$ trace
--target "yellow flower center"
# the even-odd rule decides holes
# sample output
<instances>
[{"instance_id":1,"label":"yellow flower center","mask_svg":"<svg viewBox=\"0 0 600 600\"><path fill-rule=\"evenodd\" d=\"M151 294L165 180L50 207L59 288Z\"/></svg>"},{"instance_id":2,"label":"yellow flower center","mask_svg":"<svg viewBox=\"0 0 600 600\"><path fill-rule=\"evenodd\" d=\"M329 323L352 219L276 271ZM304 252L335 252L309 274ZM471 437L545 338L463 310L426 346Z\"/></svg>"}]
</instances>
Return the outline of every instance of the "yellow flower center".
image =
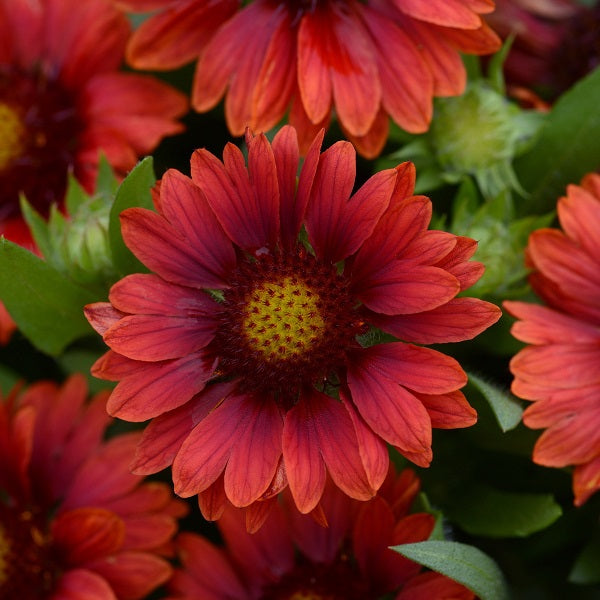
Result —
<instances>
[{"instance_id":1,"label":"yellow flower center","mask_svg":"<svg viewBox=\"0 0 600 600\"><path fill-rule=\"evenodd\" d=\"M319 342L326 329L326 324L322 312L322 301L320 295L302 280L294 276L286 276L278 281L261 283L250 292L246 300L246 310L243 320L243 329L250 346L269 362L300 358Z\"/></svg>"},{"instance_id":2,"label":"yellow flower center","mask_svg":"<svg viewBox=\"0 0 600 600\"><path fill-rule=\"evenodd\" d=\"M333 596L324 596L311 591L299 591L294 593L289 598L289 600L330 600Z\"/></svg>"},{"instance_id":3,"label":"yellow flower center","mask_svg":"<svg viewBox=\"0 0 600 600\"><path fill-rule=\"evenodd\" d=\"M0 171L9 166L14 160L22 154L24 148L23 139L24 141L25 128L19 113L6 104L0 102Z\"/></svg>"},{"instance_id":4,"label":"yellow flower center","mask_svg":"<svg viewBox=\"0 0 600 600\"><path fill-rule=\"evenodd\" d=\"M11 548L10 539L7 537L5 529L0 525L0 586L7 579L8 575L8 558Z\"/></svg>"}]
</instances>

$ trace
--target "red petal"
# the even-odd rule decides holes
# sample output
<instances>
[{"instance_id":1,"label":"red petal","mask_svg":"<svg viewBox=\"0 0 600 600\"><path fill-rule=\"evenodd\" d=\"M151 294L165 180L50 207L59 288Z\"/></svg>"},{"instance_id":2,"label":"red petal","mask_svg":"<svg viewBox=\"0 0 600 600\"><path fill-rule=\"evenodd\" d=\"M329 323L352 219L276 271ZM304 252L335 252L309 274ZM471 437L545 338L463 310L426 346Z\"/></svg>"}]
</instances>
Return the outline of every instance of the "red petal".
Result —
<instances>
[{"instance_id":1,"label":"red petal","mask_svg":"<svg viewBox=\"0 0 600 600\"><path fill-rule=\"evenodd\" d=\"M314 390L311 396L306 395L301 398L300 402L306 403L306 411L310 415L316 434L321 454L333 481L342 491L351 497L360 500L368 500L377 492L371 487L361 460L356 433L350 417L340 402Z\"/></svg>"},{"instance_id":2,"label":"red petal","mask_svg":"<svg viewBox=\"0 0 600 600\"><path fill-rule=\"evenodd\" d=\"M97 574L85 569L75 569L68 571L61 576L56 585L56 588L49 598L49 600L118 600L107 581Z\"/></svg>"},{"instance_id":3,"label":"red petal","mask_svg":"<svg viewBox=\"0 0 600 600\"><path fill-rule=\"evenodd\" d=\"M576 343L592 343L600 341L600 331L591 324L544 306L529 303L513 301L505 301L504 306L513 316L524 320L514 323L511 329L512 335L522 341L537 345L547 344Z\"/></svg>"},{"instance_id":4,"label":"red petal","mask_svg":"<svg viewBox=\"0 0 600 600\"><path fill-rule=\"evenodd\" d=\"M325 465L319 450L317 435L312 422L312 417L307 403L301 401L286 413L283 434L283 454L287 477L294 501L300 513L308 513L314 509L322 496L325 485L326 477Z\"/></svg>"},{"instance_id":5,"label":"red petal","mask_svg":"<svg viewBox=\"0 0 600 600\"><path fill-rule=\"evenodd\" d=\"M294 247L304 212L305 207L298 204L299 199L296 193L299 156L297 133L291 126L285 126L278 131L273 140L272 146L277 172L278 185L280 197L280 209L281 239L285 248L290 249Z\"/></svg>"},{"instance_id":6,"label":"red petal","mask_svg":"<svg viewBox=\"0 0 600 600\"><path fill-rule=\"evenodd\" d=\"M374 346L357 351L351 359L352 366L357 365L373 373L386 378L418 392L428 394L443 394L463 387L467 381L466 375L456 360L437 351L427 348L401 343L388 343Z\"/></svg>"},{"instance_id":7,"label":"red petal","mask_svg":"<svg viewBox=\"0 0 600 600\"><path fill-rule=\"evenodd\" d=\"M255 398L244 397L238 409L243 418L236 433L236 437L225 472L224 485L227 496L234 506L246 506L260 498L269 486L275 474L282 451L283 420L276 403L262 399L259 403Z\"/></svg>"},{"instance_id":8,"label":"red petal","mask_svg":"<svg viewBox=\"0 0 600 600\"><path fill-rule=\"evenodd\" d=\"M423 404L413 395L404 388L368 368L352 364L348 368L348 381L353 401L362 417L373 430L386 441L399 448L402 453L410 452L419 454L427 451L431 445L431 424L429 416Z\"/></svg>"},{"instance_id":9,"label":"red petal","mask_svg":"<svg viewBox=\"0 0 600 600\"><path fill-rule=\"evenodd\" d=\"M593 418L586 412L562 419L555 425L544 431L534 446L533 457L534 462L547 466L562 467L572 464L581 464L591 460L597 456L600 445L600 430L597 419Z\"/></svg>"},{"instance_id":10,"label":"red petal","mask_svg":"<svg viewBox=\"0 0 600 600\"><path fill-rule=\"evenodd\" d=\"M599 239L600 225L600 200L580 186L570 185L567 189L567 196L560 199L557 206L560 223L567 235L585 249L591 257L600 257L600 243Z\"/></svg>"},{"instance_id":11,"label":"red petal","mask_svg":"<svg viewBox=\"0 0 600 600\"><path fill-rule=\"evenodd\" d=\"M382 104L384 109L402 128L411 133L423 133L427 130L432 117L433 77L415 44L397 24L366 5L362 7L363 19L369 30L372 41L376 49L377 64L382 88Z\"/></svg>"},{"instance_id":12,"label":"red petal","mask_svg":"<svg viewBox=\"0 0 600 600\"><path fill-rule=\"evenodd\" d=\"M364 278L368 279L372 277L371 273L378 270L387 263L398 259L415 238L427 229L431 218L431 203L429 199L422 196L403 198L401 194L394 193L393 198L387 210L378 222L371 236L366 239L358 251L352 266L351 276L354 282L359 282ZM402 165L396 168L400 173Z\"/></svg>"},{"instance_id":13,"label":"red petal","mask_svg":"<svg viewBox=\"0 0 600 600\"><path fill-rule=\"evenodd\" d=\"M297 35L298 53L298 83L301 101L307 116L312 123L318 123L324 120L329 113L332 102L332 84L330 76L328 60L328 49L325 41L330 34L328 23L324 21L320 10L312 15L304 15L301 20Z\"/></svg>"},{"instance_id":14,"label":"red petal","mask_svg":"<svg viewBox=\"0 0 600 600\"><path fill-rule=\"evenodd\" d=\"M374 314L370 315L368 320L376 326L404 341L422 344L457 342L474 338L498 320L501 315L500 309L492 304L476 298L455 298L440 306L431 310L409 315L384 315Z\"/></svg>"},{"instance_id":15,"label":"red petal","mask_svg":"<svg viewBox=\"0 0 600 600\"><path fill-rule=\"evenodd\" d=\"M418 20L432 23L448 27L452 27L464 29L477 29L481 24L481 18L472 10L467 6L463 0L431 0L427 3L423 3L418 0L395 0L394 3L403 13Z\"/></svg>"},{"instance_id":16,"label":"red petal","mask_svg":"<svg viewBox=\"0 0 600 600\"><path fill-rule=\"evenodd\" d=\"M211 410L228 396L232 389L231 384L216 384L210 386L184 405L157 417L147 426L136 449L135 456L130 466L132 472L141 475L145 475L157 472L171 465L182 444L192 430Z\"/></svg>"},{"instance_id":17,"label":"red petal","mask_svg":"<svg viewBox=\"0 0 600 600\"><path fill-rule=\"evenodd\" d=\"M177 539L179 554L184 565L186 573L193 579L193 590L186 586L180 588L175 582L174 589L186 595L192 594L196 597L211 600L216 600L225 598L243 600L247 597L247 593L237 574L234 570L229 559L221 549L215 547L203 537L191 533L183 532Z\"/></svg>"},{"instance_id":18,"label":"red petal","mask_svg":"<svg viewBox=\"0 0 600 600\"><path fill-rule=\"evenodd\" d=\"M459 53L453 44L445 38L443 30L434 26L414 20L411 24L410 30L406 31L420 51L433 77L433 91L435 96L453 96L461 94L464 90L466 85L466 72Z\"/></svg>"},{"instance_id":19,"label":"red petal","mask_svg":"<svg viewBox=\"0 0 600 600\"><path fill-rule=\"evenodd\" d=\"M140 422L152 418L181 406L193 396L202 390L213 373L214 365L209 363L202 354L196 353L178 359L153 363L140 363L134 373L121 381L113 391L107 403L107 410L111 415L134 422Z\"/></svg>"},{"instance_id":20,"label":"red petal","mask_svg":"<svg viewBox=\"0 0 600 600\"><path fill-rule=\"evenodd\" d=\"M553 386L558 389L573 388L580 388L584 386L600 384L600 371L597 367L599 352L597 345L593 344L564 345L555 344L541 347L530 346L520 351L510 362L511 371L522 380L543 386Z\"/></svg>"},{"instance_id":21,"label":"red petal","mask_svg":"<svg viewBox=\"0 0 600 600\"><path fill-rule=\"evenodd\" d=\"M334 263L339 261L356 251L364 241L373 231L379 219L387 207L394 188L397 172L393 169L382 171L373 176L349 199L355 177L355 151L348 142L338 142L322 154L313 186L310 200L307 208L306 225L310 241L318 257Z\"/></svg>"},{"instance_id":22,"label":"red petal","mask_svg":"<svg viewBox=\"0 0 600 600\"><path fill-rule=\"evenodd\" d=\"M575 497L574 506L582 506L589 498L589 497L600 489L600 456L597 456L591 461L585 464L577 466L574 470L573 477L573 490Z\"/></svg>"},{"instance_id":23,"label":"red petal","mask_svg":"<svg viewBox=\"0 0 600 600\"><path fill-rule=\"evenodd\" d=\"M598 274L598 263L585 251L568 238L561 231L550 229L542 229L536 231L530 236L528 250L535 267L541 271L545 276L566 289L577 289L577 295L583 299L591 301L595 298L600 297L600 278Z\"/></svg>"},{"instance_id":24,"label":"red petal","mask_svg":"<svg viewBox=\"0 0 600 600\"><path fill-rule=\"evenodd\" d=\"M144 20L134 33L127 50L127 58L129 63L138 69L159 70L173 69L183 65L196 58L214 34L218 27L234 13L238 6L237 0L211 0L202 2L171 2L164 11ZM140 11L154 10L156 4L166 4L142 2L135 10Z\"/></svg>"},{"instance_id":25,"label":"red petal","mask_svg":"<svg viewBox=\"0 0 600 600\"><path fill-rule=\"evenodd\" d=\"M173 463L172 474L176 493L183 497L189 497L206 489L215 482L224 470L233 448L236 443L238 430L243 429L247 426L248 416L246 412L246 396L229 396L198 423L183 443Z\"/></svg>"},{"instance_id":26,"label":"red petal","mask_svg":"<svg viewBox=\"0 0 600 600\"><path fill-rule=\"evenodd\" d=\"M125 524L119 516L110 511L100 508L89 508L85 507L63 512L52 522L52 537L62 558L68 566L84 565L95 559L114 554L122 546L125 535Z\"/></svg>"},{"instance_id":27,"label":"red petal","mask_svg":"<svg viewBox=\"0 0 600 600\"><path fill-rule=\"evenodd\" d=\"M86 305L84 308L84 313L90 324L96 332L102 335L124 315L121 311L115 310L111 303L107 302L97 302L97 303Z\"/></svg>"},{"instance_id":28,"label":"red petal","mask_svg":"<svg viewBox=\"0 0 600 600\"><path fill-rule=\"evenodd\" d=\"M285 11L282 20L272 33L253 91L252 115L249 124L252 129L258 131L267 131L276 125L283 117L291 101L292 96L296 89L296 35L290 21L290 11Z\"/></svg>"},{"instance_id":29,"label":"red petal","mask_svg":"<svg viewBox=\"0 0 600 600\"><path fill-rule=\"evenodd\" d=\"M93 569L108 581L119 598L127 598L138 599L145 598L148 594L170 578L173 570L166 561L152 554L141 552L132 551L118 554L107 559L94 563Z\"/></svg>"},{"instance_id":30,"label":"red petal","mask_svg":"<svg viewBox=\"0 0 600 600\"><path fill-rule=\"evenodd\" d=\"M273 176L265 182L254 180L252 188L240 150L231 144L227 144L224 154L226 166L207 150L197 150L192 157L192 179L202 190L225 232L241 248L252 252L264 247L273 248L277 240L279 227L279 215L278 196L272 192L273 177L276 185L276 169L273 155L266 141L258 142L255 152L259 155L253 161L264 160L270 163L265 169ZM263 193L263 184L266 188L264 200L256 191Z\"/></svg>"},{"instance_id":31,"label":"red petal","mask_svg":"<svg viewBox=\"0 0 600 600\"><path fill-rule=\"evenodd\" d=\"M352 403L349 395L342 389L339 393L343 403L351 418L356 434L362 463L370 485L373 490L378 490L385 479L388 472L389 464L389 454L388 449L384 442L372 431L357 412Z\"/></svg>"},{"instance_id":32,"label":"red petal","mask_svg":"<svg viewBox=\"0 0 600 600\"><path fill-rule=\"evenodd\" d=\"M468 427L474 425L477 421L477 412L470 405L467 401L462 392L457 391L442 395L435 395L415 394L425 407L430 417L433 428L450 429Z\"/></svg>"},{"instance_id":33,"label":"red petal","mask_svg":"<svg viewBox=\"0 0 600 600\"><path fill-rule=\"evenodd\" d=\"M376 312L388 315L405 314L409 315L434 309L448 302L460 292L460 284L454 276L446 271L437 267L414 265L402 260L397 260L381 267L376 271L370 274L370 280L365 273L365 279L355 286L354 295L370 309Z\"/></svg>"},{"instance_id":34,"label":"red petal","mask_svg":"<svg viewBox=\"0 0 600 600\"><path fill-rule=\"evenodd\" d=\"M228 274L234 269L236 262L235 254L231 241L224 232L201 190L192 180L175 170L171 169L162 176L160 196L163 214L173 226L189 243L193 249L203 255L205 267L214 274L215 278L225 280Z\"/></svg>"},{"instance_id":35,"label":"red petal","mask_svg":"<svg viewBox=\"0 0 600 600\"><path fill-rule=\"evenodd\" d=\"M168 281L188 287L218 289L225 287L224 279L228 265L218 265L219 270L215 272L215 261L209 252L202 252L203 248L197 249L163 217L149 210L140 208L131 208L122 212L120 216L123 237L127 245L138 258L150 269Z\"/></svg>"}]
</instances>

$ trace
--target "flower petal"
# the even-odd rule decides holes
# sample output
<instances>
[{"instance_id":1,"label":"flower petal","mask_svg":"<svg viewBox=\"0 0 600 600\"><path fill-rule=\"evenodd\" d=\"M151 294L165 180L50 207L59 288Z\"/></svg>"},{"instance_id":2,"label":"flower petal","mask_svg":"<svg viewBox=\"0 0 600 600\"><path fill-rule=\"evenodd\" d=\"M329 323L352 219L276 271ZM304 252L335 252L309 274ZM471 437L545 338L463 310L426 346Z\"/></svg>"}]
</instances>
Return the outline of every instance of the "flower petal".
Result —
<instances>
[{"instance_id":1,"label":"flower petal","mask_svg":"<svg viewBox=\"0 0 600 600\"><path fill-rule=\"evenodd\" d=\"M316 434L320 451L329 473L335 484L345 493L351 497L360 500L367 500L373 497L376 492L370 484L361 460L356 433L350 417L340 402L326 395L313 390L311 394L302 397L300 401L307 404L306 410L312 417L312 421Z\"/></svg>"},{"instance_id":2,"label":"flower petal","mask_svg":"<svg viewBox=\"0 0 600 600\"><path fill-rule=\"evenodd\" d=\"M108 582L103 578L97 574L87 569L73 569L64 573L59 579L56 585L55 591L49 596L50 600L117 600L117 597Z\"/></svg>"},{"instance_id":3,"label":"flower petal","mask_svg":"<svg viewBox=\"0 0 600 600\"><path fill-rule=\"evenodd\" d=\"M382 171L373 176L350 198L350 194L355 181L355 151L348 142L338 142L322 154L314 181L306 215L306 226L310 241L318 257L325 261L335 263L356 251L364 241L373 231L378 221L388 205L395 184L397 173L394 168Z\"/></svg>"},{"instance_id":4,"label":"flower petal","mask_svg":"<svg viewBox=\"0 0 600 600\"><path fill-rule=\"evenodd\" d=\"M374 325L404 341L422 344L457 342L472 339L497 321L501 315L500 309L491 303L475 298L461 298L452 298L446 303L434 309L413 314L405 315L401 314L389 315L371 314L368 319Z\"/></svg>"},{"instance_id":5,"label":"flower petal","mask_svg":"<svg viewBox=\"0 0 600 600\"><path fill-rule=\"evenodd\" d=\"M112 392L107 404L107 411L112 415L128 421L141 422L176 408L187 402L193 396L202 390L214 371L214 366L199 352L178 359L153 363L141 363L131 376L125 377Z\"/></svg>"},{"instance_id":6,"label":"flower petal","mask_svg":"<svg viewBox=\"0 0 600 600\"><path fill-rule=\"evenodd\" d=\"M326 476L325 464L319 450L317 435L307 403L300 401L286 413L283 432L283 454L286 472L290 488L295 503L300 513L308 513L316 507L322 495L325 486Z\"/></svg>"},{"instance_id":7,"label":"flower petal","mask_svg":"<svg viewBox=\"0 0 600 600\"><path fill-rule=\"evenodd\" d=\"M467 381L467 377L457 361L450 357L431 349L398 342L377 345L354 352L349 358L349 370L355 367L372 372L372 377L381 376L417 392L428 394L443 394L463 387Z\"/></svg>"},{"instance_id":8,"label":"flower petal","mask_svg":"<svg viewBox=\"0 0 600 600\"><path fill-rule=\"evenodd\" d=\"M236 437L225 472L224 484L226 495L235 507L247 506L261 497L271 483L276 471L282 452L283 419L275 402L264 399L259 400L245 396L238 410L244 414L244 419L237 430Z\"/></svg>"}]
</instances>

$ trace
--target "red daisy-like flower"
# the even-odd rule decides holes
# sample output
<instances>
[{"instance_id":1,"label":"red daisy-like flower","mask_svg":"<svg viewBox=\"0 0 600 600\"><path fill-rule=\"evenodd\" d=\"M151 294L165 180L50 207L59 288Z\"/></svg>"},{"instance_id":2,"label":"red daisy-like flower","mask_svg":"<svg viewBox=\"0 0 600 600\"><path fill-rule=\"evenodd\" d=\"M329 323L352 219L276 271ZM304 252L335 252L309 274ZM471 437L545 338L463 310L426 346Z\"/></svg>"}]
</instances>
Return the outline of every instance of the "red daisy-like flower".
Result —
<instances>
[{"instance_id":1,"label":"red daisy-like flower","mask_svg":"<svg viewBox=\"0 0 600 600\"><path fill-rule=\"evenodd\" d=\"M143 483L142 478L131 474L128 465L139 438L138 434L119 435L106 442L101 441L109 422L105 409L106 393L98 394L89 405L84 405L87 389L84 376L75 375L60 387L51 382L40 382L31 386L21 395L14 391L0 407L0 597L8 599L38 600L133 600L142 598L171 576L171 566L161 555L172 552L171 539L176 530L176 517L186 513L182 501L174 499L168 487L161 483Z\"/></svg>"},{"instance_id":2,"label":"red daisy-like flower","mask_svg":"<svg viewBox=\"0 0 600 600\"><path fill-rule=\"evenodd\" d=\"M513 301L505 302L506 309L519 319L513 326L512 333L518 339L530 344L512 359L510 367L515 378L511 387L517 396L535 402L524 411L523 420L528 427L546 429L534 446L533 459L538 464L554 467L574 465L573 488L576 506L583 504L600 486L600 305L600 175L592 174L585 177L580 186L568 185L567 194L558 201L558 215L563 231L556 229L541 229L531 234L526 252L527 262L535 270L530 277L532 287L548 306Z\"/></svg>"},{"instance_id":3,"label":"red daisy-like flower","mask_svg":"<svg viewBox=\"0 0 600 600\"><path fill-rule=\"evenodd\" d=\"M240 7L237 0L155 0L151 2L123 0L119 3L132 10L155 8L160 10L135 32L128 49L128 61L138 68L169 69L198 58L192 97L193 108L201 112L212 109L226 93L225 114L232 135L242 135L247 125L254 130L268 130L277 124L289 109L289 122L298 129L302 152L306 150L318 130L328 124L333 107L343 130L362 155L372 158L380 153L387 138L389 116L408 132L421 133L427 130L431 119L433 96L458 95L465 89L466 74L459 53L490 54L499 48L499 39L482 20L481 15L495 9L493 0L329 0L257 0Z\"/></svg>"},{"instance_id":4,"label":"red daisy-like flower","mask_svg":"<svg viewBox=\"0 0 600 600\"><path fill-rule=\"evenodd\" d=\"M424 513L407 514L421 483L412 471L406 470L397 478L391 470L377 497L367 502L357 502L340 493L335 486L327 485L322 502L327 513L332 516L325 528L311 517L295 511L289 495L284 495L281 502L271 513L260 531L251 535L245 531L243 515L236 509L227 509L218 524L227 545L226 549L218 549L200 536L190 533L181 533L177 541L182 567L177 569L169 585L172 600L224 600L281 600L285 599L326 600L375 600L387 594L395 594L396 600L471 600L475 595L463 586L437 573L421 571L421 567L388 548L392 545L422 541L428 538L434 526L434 516Z\"/></svg>"},{"instance_id":5,"label":"red daisy-like flower","mask_svg":"<svg viewBox=\"0 0 600 600\"><path fill-rule=\"evenodd\" d=\"M553 100L600 64L600 37L598 25L600 10L597 6L587 6L576 0L496 0L496 10L489 17L489 23L501 37L515 36L504 67L506 78L517 98L528 93L529 88L536 90L549 100Z\"/></svg>"},{"instance_id":6,"label":"red daisy-like flower","mask_svg":"<svg viewBox=\"0 0 600 600\"><path fill-rule=\"evenodd\" d=\"M430 465L432 427L452 428L473 425L477 416L459 391L467 377L455 360L434 350L411 344L456 341L472 338L499 318L499 308L480 300L455 296L482 276L483 265L468 260L476 249L476 241L428 229L432 204L424 196L412 196L415 174L409 163L375 174L353 195L356 155L350 142L339 142L320 155L323 131L310 148L296 184L299 152L295 130L287 125L275 136L272 146L264 135L248 136L248 169L240 149L228 143L222 163L205 149L193 153L191 179L172 169L162 179L156 213L139 207L121 213L123 237L134 254L156 274L134 274L113 285L107 302L87 306L86 315L111 349L92 367L95 376L120 381L107 403L109 413L131 422L151 419L133 462L136 473L152 473L173 464L175 491L184 497L198 493L206 514L219 515L225 496L239 508L273 495L288 483L300 511L313 511L323 492L327 470L340 489L360 500L372 498L388 471L387 441L420 467ZM370 324L405 341L379 344Z\"/></svg>"},{"instance_id":7,"label":"red daisy-like flower","mask_svg":"<svg viewBox=\"0 0 600 600\"><path fill-rule=\"evenodd\" d=\"M62 202L69 170L89 192L93 191L100 150L112 165L121 175L134 166L138 157L151 151L163 137L181 131L183 126L174 119L187 111L187 100L183 95L152 77L118 72L130 32L127 19L107 0L0 0L0 190L0 233L10 234L11 220L19 218L19 194L23 193L34 207L46 215L50 204Z\"/></svg>"}]
</instances>

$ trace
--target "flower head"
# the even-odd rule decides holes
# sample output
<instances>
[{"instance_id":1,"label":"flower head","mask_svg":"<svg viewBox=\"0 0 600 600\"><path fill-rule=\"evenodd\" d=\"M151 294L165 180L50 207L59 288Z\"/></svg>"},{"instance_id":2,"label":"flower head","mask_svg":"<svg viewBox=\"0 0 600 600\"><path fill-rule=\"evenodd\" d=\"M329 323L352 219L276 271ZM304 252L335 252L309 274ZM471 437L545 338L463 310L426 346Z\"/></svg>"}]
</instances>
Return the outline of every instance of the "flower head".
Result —
<instances>
[{"instance_id":1,"label":"flower head","mask_svg":"<svg viewBox=\"0 0 600 600\"><path fill-rule=\"evenodd\" d=\"M506 78L516 97L532 98L528 88L534 88L546 98L553 100L600 64L598 21L600 10L597 6L587 6L575 0L496 0L496 10L489 17L489 22L503 39L512 34L515 38L505 64Z\"/></svg>"},{"instance_id":2,"label":"flower head","mask_svg":"<svg viewBox=\"0 0 600 600\"><path fill-rule=\"evenodd\" d=\"M159 483L143 483L141 478L130 473L128 467L138 434L125 434L104 442L102 438L109 421L105 411L106 393L101 393L85 406L86 386L84 376L75 375L60 387L51 382L40 382L32 385L19 396L15 390L0 407L0 598L41 599L90 598L137 599L145 596L170 577L171 567L161 555L168 551L170 541L176 530L175 517L185 513L184 504L173 498L167 486Z\"/></svg>"},{"instance_id":3,"label":"flower head","mask_svg":"<svg viewBox=\"0 0 600 600\"><path fill-rule=\"evenodd\" d=\"M464 90L466 77L459 52L482 55L499 49L499 40L483 21L481 15L493 11L493 0L430 0L426 2L411 0L341 0L287 1L262 0L246 3L240 8L236 0L158 0L151 5L161 9L136 31L128 48L128 60L138 68L168 69L198 58L191 105L200 112L212 109L225 94L225 113L228 126L233 135L242 135L247 125L254 130L268 130L277 124L289 110L289 122L297 128L304 153L317 131L329 123L333 109L343 130L362 155L370 158L379 154L387 138L389 116L407 131L418 134L427 130L432 115L432 96L458 95ZM121 4L134 10L142 8L138 1L122 0Z\"/></svg>"},{"instance_id":4,"label":"flower head","mask_svg":"<svg viewBox=\"0 0 600 600\"><path fill-rule=\"evenodd\" d=\"M455 297L480 277L483 265L468 261L476 247L475 241L428 229L432 205L426 197L412 196L415 172L409 163L375 174L354 195L355 153L349 142L339 142L320 155L322 132L311 145L296 184L299 153L295 130L288 126L279 131L270 145L265 136L248 137L248 169L240 150L231 143L225 147L223 162L204 149L193 153L191 179L172 169L162 179L156 212L135 207L122 213L122 231L127 245L155 274L132 274L111 287L109 302L86 306L87 317L111 349L92 369L97 377L120 381L106 406L111 414L130 421L153 420L146 430L133 467L140 473L155 472L172 464L176 493L185 496L201 493L201 504L221 507L225 496L239 508L273 496L288 483L301 512L313 511L323 493L327 470L336 484L351 497L364 500L374 496L388 469L387 441L421 467L431 463L431 427L463 427L475 423L476 415L459 390L467 380L457 361L436 351L412 344L464 340L473 337L498 319L498 308L481 300ZM375 326L405 341L379 344Z\"/></svg>"},{"instance_id":5,"label":"flower head","mask_svg":"<svg viewBox=\"0 0 600 600\"><path fill-rule=\"evenodd\" d=\"M547 306L518 302L505 302L506 309L519 319L511 331L516 338L530 344L512 359L510 367L515 378L511 387L515 394L534 403L524 411L523 420L528 427L546 429L534 446L533 459L538 464L554 467L574 465L573 484L576 505L582 505L600 486L600 326L600 195L600 175L592 174L585 177L580 186L568 185L567 195L558 201L558 215L562 229L541 229L531 234L526 253L528 265L534 269L529 279L533 288Z\"/></svg>"},{"instance_id":6,"label":"flower head","mask_svg":"<svg viewBox=\"0 0 600 600\"><path fill-rule=\"evenodd\" d=\"M121 175L134 166L138 156L150 152L163 136L178 132L183 127L174 120L186 111L187 102L183 95L151 77L117 72L130 32L127 19L113 7L111 0L88 0L81 2L66 0L0 0L0 154L0 232L10 236L12 220L19 219L19 194L23 193L34 207L46 215L52 203L62 203L69 170L90 193L94 186L100 149Z\"/></svg>"},{"instance_id":7,"label":"flower head","mask_svg":"<svg viewBox=\"0 0 600 600\"><path fill-rule=\"evenodd\" d=\"M351 500L332 485L327 486L323 498L323 507L332 516L326 528L310 516L297 514L288 494L273 510L261 530L253 534L246 533L240 510L228 509L218 523L226 543L225 550L217 548L199 536L191 533L181 533L177 541L182 567L177 569L169 585L173 600L190 600L194 598L228 598L236 600L374 600L394 593L396 600L444 600L471 600L475 595L459 584L437 573L421 571L420 566L391 550L388 546L426 540L432 532L435 520L432 515L424 513L409 514L409 509L421 485L412 470L405 470L397 478L392 470L376 498L364 503Z\"/></svg>"}]
</instances>

